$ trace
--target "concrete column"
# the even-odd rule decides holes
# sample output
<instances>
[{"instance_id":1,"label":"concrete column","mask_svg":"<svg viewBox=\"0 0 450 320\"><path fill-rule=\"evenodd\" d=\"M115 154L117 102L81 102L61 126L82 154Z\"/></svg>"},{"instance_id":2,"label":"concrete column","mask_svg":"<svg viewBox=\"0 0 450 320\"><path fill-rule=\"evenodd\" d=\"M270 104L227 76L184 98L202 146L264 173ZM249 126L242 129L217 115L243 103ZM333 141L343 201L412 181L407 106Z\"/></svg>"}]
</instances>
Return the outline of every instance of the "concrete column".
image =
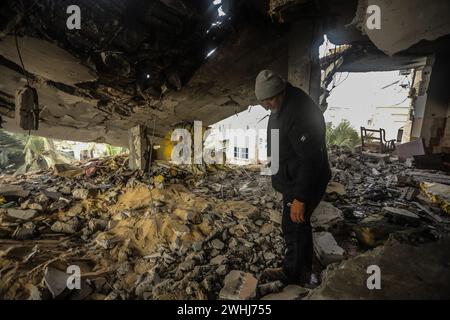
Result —
<instances>
[{"instance_id":1,"label":"concrete column","mask_svg":"<svg viewBox=\"0 0 450 320\"><path fill-rule=\"evenodd\" d=\"M435 59L431 74L427 95L420 133L420 138L424 139L425 145L428 152L433 153L439 153L443 151L442 146L444 139L446 123L449 111L450 93L448 86L450 82L450 63L446 57L437 55Z\"/></svg>"},{"instance_id":2,"label":"concrete column","mask_svg":"<svg viewBox=\"0 0 450 320\"><path fill-rule=\"evenodd\" d=\"M139 125L134 127L129 130L129 168L132 170L140 169L138 170L144 170L148 170L150 149L150 144L147 138L146 131L146 126Z\"/></svg>"},{"instance_id":3,"label":"concrete column","mask_svg":"<svg viewBox=\"0 0 450 320\"><path fill-rule=\"evenodd\" d=\"M412 101L413 117L411 126L410 139L412 141L421 138L423 120L425 113L425 109L427 98L427 93L429 85L432 68L434 61L434 56L432 55L427 57L426 64L422 67L415 70L414 81L413 79L412 87L414 91L414 97Z\"/></svg>"},{"instance_id":4,"label":"concrete column","mask_svg":"<svg viewBox=\"0 0 450 320\"><path fill-rule=\"evenodd\" d=\"M311 96L312 99L317 103L319 102L320 92L320 78L321 76L319 60L319 47L323 39L322 31L318 24L310 21L293 23L291 27L288 64L288 81L293 85L302 89Z\"/></svg>"}]
</instances>

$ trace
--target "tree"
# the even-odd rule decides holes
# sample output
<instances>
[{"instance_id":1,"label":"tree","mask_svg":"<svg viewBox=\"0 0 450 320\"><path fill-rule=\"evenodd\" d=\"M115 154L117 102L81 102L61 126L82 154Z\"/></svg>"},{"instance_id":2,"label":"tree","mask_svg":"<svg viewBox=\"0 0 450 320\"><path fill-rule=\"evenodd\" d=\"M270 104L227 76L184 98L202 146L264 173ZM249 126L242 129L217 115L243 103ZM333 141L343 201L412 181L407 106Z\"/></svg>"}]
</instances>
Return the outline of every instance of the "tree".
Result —
<instances>
[{"instance_id":1,"label":"tree","mask_svg":"<svg viewBox=\"0 0 450 320\"><path fill-rule=\"evenodd\" d=\"M14 134L11 134L0 129L0 169L8 167L12 165L13 168L17 168L19 166L24 162L24 158L22 152L24 145Z\"/></svg>"},{"instance_id":2,"label":"tree","mask_svg":"<svg viewBox=\"0 0 450 320\"><path fill-rule=\"evenodd\" d=\"M326 142L328 147L333 145L342 146L346 146L350 148L354 148L355 146L359 144L360 140L358 133L350 124L349 120L343 120L338 126L334 127L330 121L326 125Z\"/></svg>"},{"instance_id":3,"label":"tree","mask_svg":"<svg viewBox=\"0 0 450 320\"><path fill-rule=\"evenodd\" d=\"M120 147L112 146L108 144L106 144L106 149L108 156L114 156L123 153L125 153L129 150L125 147Z\"/></svg>"},{"instance_id":4,"label":"tree","mask_svg":"<svg viewBox=\"0 0 450 320\"><path fill-rule=\"evenodd\" d=\"M55 164L60 163L68 163L72 160L59 153L55 149L54 144L52 139L48 139L43 137L35 136L29 136L25 145L23 151L25 157L25 161L24 165L17 170L19 173L38 170L45 170L54 167Z\"/></svg>"}]
</instances>

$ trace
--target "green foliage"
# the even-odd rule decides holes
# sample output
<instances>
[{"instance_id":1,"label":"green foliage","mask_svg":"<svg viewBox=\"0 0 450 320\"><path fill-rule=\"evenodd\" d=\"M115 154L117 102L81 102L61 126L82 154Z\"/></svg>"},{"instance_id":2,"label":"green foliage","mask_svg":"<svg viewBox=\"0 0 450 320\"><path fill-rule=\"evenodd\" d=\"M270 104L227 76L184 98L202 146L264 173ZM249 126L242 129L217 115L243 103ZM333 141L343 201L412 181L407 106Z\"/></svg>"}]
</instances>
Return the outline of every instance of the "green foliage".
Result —
<instances>
[{"instance_id":1,"label":"green foliage","mask_svg":"<svg viewBox=\"0 0 450 320\"><path fill-rule=\"evenodd\" d=\"M20 173L38 170L45 170L51 168L58 163L68 163L72 160L56 151L53 140L42 137L29 135L23 150L25 161L24 165L18 169L18 173Z\"/></svg>"},{"instance_id":2,"label":"green foliage","mask_svg":"<svg viewBox=\"0 0 450 320\"><path fill-rule=\"evenodd\" d=\"M7 167L12 168L16 168L23 164L24 158L22 151L25 144L15 135L2 130L0 130L0 170Z\"/></svg>"},{"instance_id":3,"label":"green foliage","mask_svg":"<svg viewBox=\"0 0 450 320\"><path fill-rule=\"evenodd\" d=\"M123 147L120 147L112 146L108 144L106 144L106 149L108 157L109 156L114 156L123 153L127 152L127 148Z\"/></svg>"},{"instance_id":4,"label":"green foliage","mask_svg":"<svg viewBox=\"0 0 450 320\"><path fill-rule=\"evenodd\" d=\"M350 148L354 148L356 146L360 143L360 139L357 131L353 128L351 126L348 120L343 120L338 126L334 127L330 121L326 125L326 142L328 147L333 145L342 146L346 146Z\"/></svg>"}]
</instances>

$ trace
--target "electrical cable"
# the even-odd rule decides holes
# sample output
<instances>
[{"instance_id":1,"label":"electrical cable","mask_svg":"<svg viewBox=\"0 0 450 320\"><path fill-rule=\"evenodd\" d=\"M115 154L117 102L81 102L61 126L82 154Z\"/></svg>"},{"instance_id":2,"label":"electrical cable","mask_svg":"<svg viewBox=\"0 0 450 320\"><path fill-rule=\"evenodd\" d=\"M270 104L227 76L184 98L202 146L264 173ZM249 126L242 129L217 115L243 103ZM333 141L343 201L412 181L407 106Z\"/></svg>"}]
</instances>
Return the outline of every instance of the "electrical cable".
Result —
<instances>
[{"instance_id":1,"label":"electrical cable","mask_svg":"<svg viewBox=\"0 0 450 320\"><path fill-rule=\"evenodd\" d=\"M15 43L19 59L23 70L23 74L25 75L28 85L29 86L31 86L29 78L23 62L23 60L20 51L17 38L17 27L14 32Z\"/></svg>"}]
</instances>

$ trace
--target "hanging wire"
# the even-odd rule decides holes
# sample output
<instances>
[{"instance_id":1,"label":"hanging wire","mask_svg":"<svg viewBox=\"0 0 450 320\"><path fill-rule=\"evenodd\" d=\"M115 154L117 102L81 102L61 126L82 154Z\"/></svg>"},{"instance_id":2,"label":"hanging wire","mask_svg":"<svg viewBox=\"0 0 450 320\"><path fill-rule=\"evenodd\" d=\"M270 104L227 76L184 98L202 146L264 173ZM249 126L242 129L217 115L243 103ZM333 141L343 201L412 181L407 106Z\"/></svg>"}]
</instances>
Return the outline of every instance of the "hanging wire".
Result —
<instances>
[{"instance_id":1,"label":"hanging wire","mask_svg":"<svg viewBox=\"0 0 450 320\"><path fill-rule=\"evenodd\" d=\"M23 74L25 75L28 85L29 86L31 86L27 71L26 70L23 61L21 53L19 47L17 37L17 27L14 32L15 43L19 59L23 70Z\"/></svg>"}]
</instances>

